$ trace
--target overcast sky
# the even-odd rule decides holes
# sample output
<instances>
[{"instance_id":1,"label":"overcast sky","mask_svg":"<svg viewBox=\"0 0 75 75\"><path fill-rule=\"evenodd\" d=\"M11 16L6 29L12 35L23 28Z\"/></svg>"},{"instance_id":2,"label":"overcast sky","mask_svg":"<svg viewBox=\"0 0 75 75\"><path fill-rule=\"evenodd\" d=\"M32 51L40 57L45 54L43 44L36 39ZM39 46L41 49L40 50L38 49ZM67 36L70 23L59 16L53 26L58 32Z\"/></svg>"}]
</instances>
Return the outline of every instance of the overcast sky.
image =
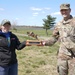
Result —
<instances>
[{"instance_id":1,"label":"overcast sky","mask_svg":"<svg viewBox=\"0 0 75 75\"><path fill-rule=\"evenodd\" d=\"M7 19L11 21L12 23L16 23L18 25L25 25L38 26L42 26L43 24L43 20L42 19L46 18L47 15L52 15L52 17L56 17L57 18L56 21L57 22L62 19L61 15L59 11L60 11L60 4L65 3L70 3L72 11L71 12L72 15L75 16L75 1L73 0L0 0L0 23L3 19Z\"/></svg>"}]
</instances>

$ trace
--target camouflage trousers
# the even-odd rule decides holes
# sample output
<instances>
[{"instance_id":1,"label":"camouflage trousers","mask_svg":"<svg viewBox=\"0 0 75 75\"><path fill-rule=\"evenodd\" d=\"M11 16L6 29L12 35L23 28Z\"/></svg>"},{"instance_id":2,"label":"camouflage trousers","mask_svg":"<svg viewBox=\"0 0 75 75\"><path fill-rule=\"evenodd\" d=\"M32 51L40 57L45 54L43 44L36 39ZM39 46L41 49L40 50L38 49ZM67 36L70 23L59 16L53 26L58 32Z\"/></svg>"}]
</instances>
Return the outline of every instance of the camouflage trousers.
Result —
<instances>
[{"instance_id":1,"label":"camouflage trousers","mask_svg":"<svg viewBox=\"0 0 75 75\"><path fill-rule=\"evenodd\" d=\"M58 59L58 63L57 68L59 75L75 75L75 57L73 57L73 58L68 60Z\"/></svg>"}]
</instances>

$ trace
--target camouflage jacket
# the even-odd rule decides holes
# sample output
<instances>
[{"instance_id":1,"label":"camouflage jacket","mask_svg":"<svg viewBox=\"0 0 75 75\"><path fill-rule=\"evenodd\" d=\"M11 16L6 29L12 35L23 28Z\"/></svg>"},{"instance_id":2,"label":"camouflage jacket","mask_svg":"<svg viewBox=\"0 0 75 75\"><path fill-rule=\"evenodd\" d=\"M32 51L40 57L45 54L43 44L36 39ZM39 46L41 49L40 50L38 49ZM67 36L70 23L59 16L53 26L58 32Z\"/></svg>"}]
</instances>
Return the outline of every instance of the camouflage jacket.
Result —
<instances>
[{"instance_id":1,"label":"camouflage jacket","mask_svg":"<svg viewBox=\"0 0 75 75\"><path fill-rule=\"evenodd\" d=\"M49 45L53 45L58 40L58 38L60 39L60 49L62 49L63 48L64 49L63 52L61 51L60 53L65 53L70 55L70 53L67 53L68 51L66 50L65 49L71 50L71 49L74 49L75 50L75 18L72 17L71 15L70 18L66 21L63 20L56 24L55 28L54 29L52 37L49 40L46 40L46 45L50 46ZM67 52L65 52L65 51L67 51ZM64 48L65 48L65 49ZM65 51L64 50L65 50Z\"/></svg>"}]
</instances>

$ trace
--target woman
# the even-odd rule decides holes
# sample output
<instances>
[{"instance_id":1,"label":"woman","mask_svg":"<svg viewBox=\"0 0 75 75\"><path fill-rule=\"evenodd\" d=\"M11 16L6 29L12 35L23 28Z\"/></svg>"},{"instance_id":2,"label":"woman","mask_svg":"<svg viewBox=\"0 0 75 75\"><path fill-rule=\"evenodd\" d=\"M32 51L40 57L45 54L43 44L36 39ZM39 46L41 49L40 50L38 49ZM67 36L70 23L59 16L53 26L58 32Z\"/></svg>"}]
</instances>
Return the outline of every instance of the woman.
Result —
<instances>
[{"instance_id":1,"label":"woman","mask_svg":"<svg viewBox=\"0 0 75 75\"><path fill-rule=\"evenodd\" d=\"M18 65L15 51L16 49L19 50L20 50L26 46L25 41L21 43L20 42L16 35L9 31L11 26L11 25L10 21L6 20L3 20L1 24L0 37L0 75L18 75Z\"/></svg>"}]
</instances>

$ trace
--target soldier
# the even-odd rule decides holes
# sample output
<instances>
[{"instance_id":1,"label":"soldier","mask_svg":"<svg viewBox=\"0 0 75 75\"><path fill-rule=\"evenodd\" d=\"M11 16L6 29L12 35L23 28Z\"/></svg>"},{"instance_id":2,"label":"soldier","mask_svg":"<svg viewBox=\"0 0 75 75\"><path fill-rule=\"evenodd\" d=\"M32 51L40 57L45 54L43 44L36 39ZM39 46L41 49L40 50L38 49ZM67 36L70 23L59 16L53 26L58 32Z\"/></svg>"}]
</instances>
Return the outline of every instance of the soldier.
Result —
<instances>
[{"instance_id":1,"label":"soldier","mask_svg":"<svg viewBox=\"0 0 75 75\"><path fill-rule=\"evenodd\" d=\"M63 20L57 23L55 26L52 37L48 40L43 41L42 44L46 46L50 46L53 45L60 37L60 46L58 54L58 55L57 70L59 74L60 75L69 75L67 74L71 75L75 75L75 18L72 17L72 15L70 15L71 11L70 4L61 4L60 7L60 12L63 18Z\"/></svg>"}]
</instances>

